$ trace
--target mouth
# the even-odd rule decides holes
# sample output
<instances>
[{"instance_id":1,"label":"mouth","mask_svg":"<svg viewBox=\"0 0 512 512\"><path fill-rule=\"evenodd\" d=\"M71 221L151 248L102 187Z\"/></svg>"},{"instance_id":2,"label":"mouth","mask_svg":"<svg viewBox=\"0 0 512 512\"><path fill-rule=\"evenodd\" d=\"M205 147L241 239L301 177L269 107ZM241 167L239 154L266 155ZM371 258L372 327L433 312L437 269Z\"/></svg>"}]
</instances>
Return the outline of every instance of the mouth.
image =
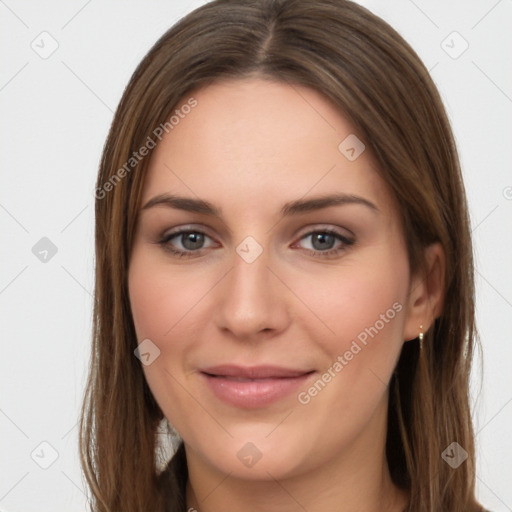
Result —
<instances>
[{"instance_id":1,"label":"mouth","mask_svg":"<svg viewBox=\"0 0 512 512\"><path fill-rule=\"evenodd\" d=\"M262 408L284 398L302 385L315 374L315 370L294 369L272 366L263 366L245 367L230 365L223 365L200 370L200 374L210 390L217 398L230 405L241 408L251 409Z\"/></svg>"}]
</instances>

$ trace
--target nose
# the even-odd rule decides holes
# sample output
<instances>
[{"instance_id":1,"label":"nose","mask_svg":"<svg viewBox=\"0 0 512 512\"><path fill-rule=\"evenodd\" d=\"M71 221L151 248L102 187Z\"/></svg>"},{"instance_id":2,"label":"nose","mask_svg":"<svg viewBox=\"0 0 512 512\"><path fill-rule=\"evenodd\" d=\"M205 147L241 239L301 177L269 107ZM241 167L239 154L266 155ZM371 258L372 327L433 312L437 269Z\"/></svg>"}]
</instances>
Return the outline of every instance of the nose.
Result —
<instances>
[{"instance_id":1,"label":"nose","mask_svg":"<svg viewBox=\"0 0 512 512\"><path fill-rule=\"evenodd\" d=\"M269 260L265 251L256 260L249 263L235 253L233 260L233 266L221 282L217 292L215 319L217 325L221 330L230 332L234 338L247 341L254 341L263 336L267 337L271 333L275 334L283 331L288 327L290 320L290 293L275 270L269 265Z\"/></svg>"}]
</instances>

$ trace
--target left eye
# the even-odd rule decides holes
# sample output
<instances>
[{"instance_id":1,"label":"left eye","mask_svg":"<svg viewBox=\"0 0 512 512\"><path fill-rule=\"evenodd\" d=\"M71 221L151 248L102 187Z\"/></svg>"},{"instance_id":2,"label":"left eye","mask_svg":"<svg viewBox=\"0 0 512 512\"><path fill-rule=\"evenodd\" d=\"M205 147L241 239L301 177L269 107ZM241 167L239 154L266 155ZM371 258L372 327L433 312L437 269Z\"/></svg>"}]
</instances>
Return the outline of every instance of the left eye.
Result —
<instances>
[{"instance_id":1,"label":"left eye","mask_svg":"<svg viewBox=\"0 0 512 512\"><path fill-rule=\"evenodd\" d=\"M312 248L307 248L306 250L316 256L325 256L339 253L349 246L353 244L354 240L350 239L338 232L330 229L325 229L321 230L312 231L303 236L300 240L311 239ZM333 248L333 243L334 245L337 239L340 243L337 248Z\"/></svg>"}]
</instances>

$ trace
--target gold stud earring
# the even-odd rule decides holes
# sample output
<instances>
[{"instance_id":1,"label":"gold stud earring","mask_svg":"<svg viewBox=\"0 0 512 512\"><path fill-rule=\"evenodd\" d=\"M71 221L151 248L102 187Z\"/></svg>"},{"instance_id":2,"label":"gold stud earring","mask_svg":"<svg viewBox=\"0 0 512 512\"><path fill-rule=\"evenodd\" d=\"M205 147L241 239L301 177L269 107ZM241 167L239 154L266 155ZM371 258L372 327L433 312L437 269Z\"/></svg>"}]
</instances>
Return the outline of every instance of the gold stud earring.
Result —
<instances>
[{"instance_id":1,"label":"gold stud earring","mask_svg":"<svg viewBox=\"0 0 512 512\"><path fill-rule=\"evenodd\" d=\"M422 331L423 329L423 325L420 325L419 342L419 346L421 351L422 349L422 344L424 335Z\"/></svg>"}]
</instances>

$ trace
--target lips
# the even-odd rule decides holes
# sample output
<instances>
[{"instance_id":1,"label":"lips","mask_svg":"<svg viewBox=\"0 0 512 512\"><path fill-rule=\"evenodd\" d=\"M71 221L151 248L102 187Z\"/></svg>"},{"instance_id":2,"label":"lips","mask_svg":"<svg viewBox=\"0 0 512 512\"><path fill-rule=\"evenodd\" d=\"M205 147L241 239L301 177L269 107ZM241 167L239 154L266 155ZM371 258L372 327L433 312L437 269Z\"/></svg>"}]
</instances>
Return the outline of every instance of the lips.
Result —
<instances>
[{"instance_id":1,"label":"lips","mask_svg":"<svg viewBox=\"0 0 512 512\"><path fill-rule=\"evenodd\" d=\"M300 387L304 387L316 372L312 370L295 369L272 366L262 366L244 367L232 365L223 365L201 369L200 377L215 397L232 406L239 408L251 409L264 408L275 402L282 400Z\"/></svg>"},{"instance_id":2,"label":"lips","mask_svg":"<svg viewBox=\"0 0 512 512\"><path fill-rule=\"evenodd\" d=\"M272 366L262 366L244 367L233 365L221 365L203 369L202 372L212 376L223 377L237 379L253 380L258 379L289 378L298 377L311 372L312 370L291 369L282 367Z\"/></svg>"}]
</instances>

